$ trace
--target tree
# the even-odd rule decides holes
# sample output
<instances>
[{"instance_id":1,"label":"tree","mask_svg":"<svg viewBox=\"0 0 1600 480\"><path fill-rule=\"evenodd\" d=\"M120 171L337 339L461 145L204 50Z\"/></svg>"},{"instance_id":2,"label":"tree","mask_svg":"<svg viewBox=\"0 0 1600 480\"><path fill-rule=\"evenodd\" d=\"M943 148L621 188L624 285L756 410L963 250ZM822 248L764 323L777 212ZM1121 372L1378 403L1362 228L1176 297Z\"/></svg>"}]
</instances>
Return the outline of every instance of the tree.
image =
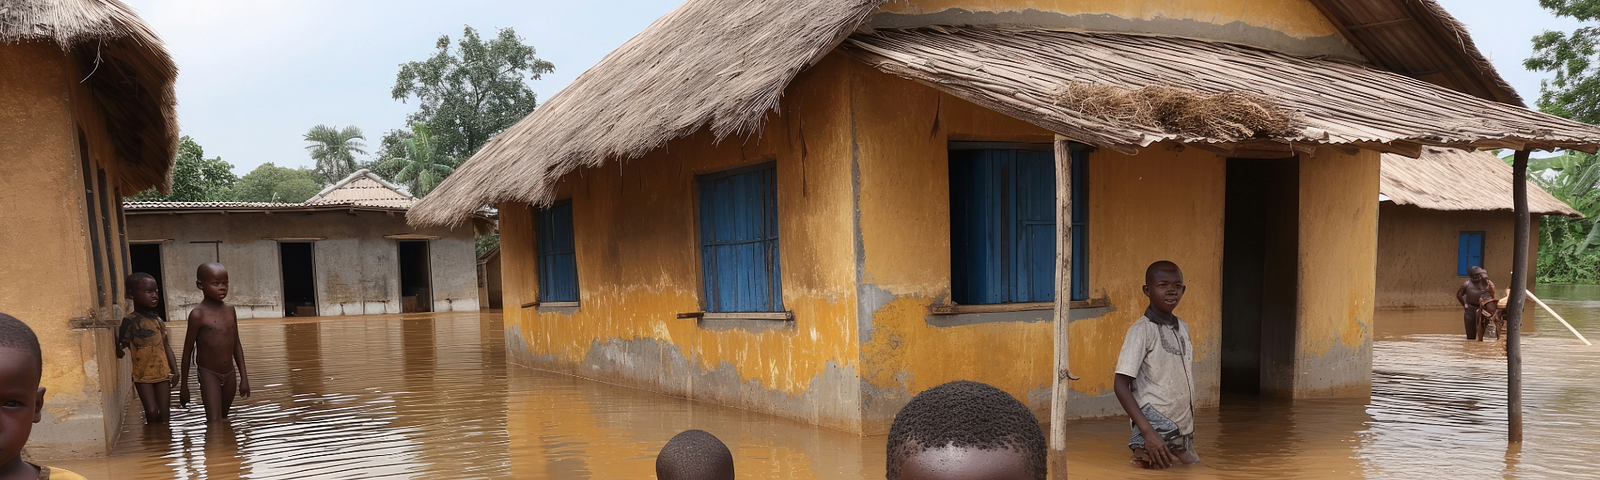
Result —
<instances>
[{"instance_id":1,"label":"tree","mask_svg":"<svg viewBox=\"0 0 1600 480\"><path fill-rule=\"evenodd\" d=\"M467 159L494 136L534 111L538 98L527 83L553 71L553 64L535 57L535 48L524 44L511 28L500 29L497 37L484 43L476 30L467 26L456 50L452 51L449 36L441 36L436 43L437 51L426 61L402 63L392 94L393 99L404 101L415 96L419 105L418 111L408 117L408 124L426 124L436 136L432 142L443 157L458 159Z\"/></svg>"},{"instance_id":2,"label":"tree","mask_svg":"<svg viewBox=\"0 0 1600 480\"><path fill-rule=\"evenodd\" d=\"M1571 32L1547 31L1533 38L1534 55L1523 62L1528 71L1554 72L1554 78L1541 82L1541 96L1537 104L1541 111L1588 123L1600 123L1600 74L1594 65L1597 58L1597 46L1600 42L1600 26L1584 26ZM1572 17L1583 22L1593 22L1600 18L1600 0L1539 0L1542 6L1558 16Z\"/></svg>"},{"instance_id":3,"label":"tree","mask_svg":"<svg viewBox=\"0 0 1600 480\"><path fill-rule=\"evenodd\" d=\"M415 124L410 138L403 140L404 156L391 158L382 167L387 170L397 171L392 180L408 187L411 193L418 197L424 196L453 172L455 163L449 158L439 153L428 126L424 124Z\"/></svg>"},{"instance_id":4,"label":"tree","mask_svg":"<svg viewBox=\"0 0 1600 480\"><path fill-rule=\"evenodd\" d=\"M376 158L369 162L363 163L362 168L368 169L385 179L393 179L400 173L396 168L400 163L391 160L406 157L406 146L405 141L413 137L412 130L408 129L392 129L384 134L380 141L379 148L375 154Z\"/></svg>"},{"instance_id":5,"label":"tree","mask_svg":"<svg viewBox=\"0 0 1600 480\"><path fill-rule=\"evenodd\" d=\"M1540 283L1600 283L1600 247L1600 226L1595 220L1600 214L1600 156L1575 151L1567 151L1559 156L1529 160L1529 180L1583 214L1585 218L1543 217L1541 222L1537 268Z\"/></svg>"},{"instance_id":6,"label":"tree","mask_svg":"<svg viewBox=\"0 0 1600 480\"><path fill-rule=\"evenodd\" d=\"M311 169L303 168L294 169L276 166L272 163L266 163L240 178L235 190L239 201L297 203L305 201L319 192L322 187L317 183L322 179L321 175Z\"/></svg>"},{"instance_id":7,"label":"tree","mask_svg":"<svg viewBox=\"0 0 1600 480\"><path fill-rule=\"evenodd\" d=\"M172 194L163 197L158 190L151 189L128 198L135 201L173 201L196 202L217 202L234 200L234 187L239 179L232 172L232 165L217 157L209 159L204 158L203 148L189 136L182 136L172 172L173 183Z\"/></svg>"},{"instance_id":8,"label":"tree","mask_svg":"<svg viewBox=\"0 0 1600 480\"><path fill-rule=\"evenodd\" d=\"M354 126L348 126L341 129L325 125L318 125L311 128L303 139L311 144L306 147L315 161L317 171L323 175L329 184L341 180L357 170L357 164L354 153L366 154L364 143L357 140L366 140L360 129Z\"/></svg>"}]
</instances>

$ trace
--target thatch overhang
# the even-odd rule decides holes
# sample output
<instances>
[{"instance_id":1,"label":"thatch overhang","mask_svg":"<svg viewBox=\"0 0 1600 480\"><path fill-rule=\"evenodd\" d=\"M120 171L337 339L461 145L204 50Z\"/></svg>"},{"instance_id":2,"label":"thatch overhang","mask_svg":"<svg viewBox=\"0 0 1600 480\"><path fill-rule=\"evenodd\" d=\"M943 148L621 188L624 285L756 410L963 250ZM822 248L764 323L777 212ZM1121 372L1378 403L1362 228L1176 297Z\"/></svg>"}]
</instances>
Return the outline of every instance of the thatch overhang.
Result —
<instances>
[{"instance_id":1,"label":"thatch overhang","mask_svg":"<svg viewBox=\"0 0 1600 480\"><path fill-rule=\"evenodd\" d=\"M171 174L179 141L176 108L175 82L177 69L162 40L125 4L118 0L0 0L0 43L51 42L72 53L87 76L85 81L106 121L117 160L123 162L118 182L127 196L154 187L170 194Z\"/></svg>"},{"instance_id":2,"label":"thatch overhang","mask_svg":"<svg viewBox=\"0 0 1600 480\"><path fill-rule=\"evenodd\" d=\"M1232 154L1237 151L1280 150L1328 145L1367 148L1416 157L1424 144L1459 148L1570 149L1593 151L1600 147L1599 127L1472 96L1409 77L1363 65L1321 58L1305 58L1251 47L1178 37L999 27L989 28L928 27L867 32L853 35L841 46L845 52L887 73L910 79L1092 145L1128 152L1161 141L1175 141ZM1173 129L1142 118L1086 112L1079 103L1061 101L1063 91L1077 84L1131 91L1149 87L1185 89L1202 95L1241 94L1264 98L1293 117L1290 131L1231 137L1205 136Z\"/></svg>"},{"instance_id":3,"label":"thatch overhang","mask_svg":"<svg viewBox=\"0 0 1600 480\"><path fill-rule=\"evenodd\" d=\"M1513 211L1513 171L1511 166L1489 152L1431 147L1427 147L1421 156L1413 158L1392 154L1382 154L1379 192L1397 205L1410 205L1429 210L1450 211ZM1529 209L1533 215L1553 215L1578 217L1582 214L1529 181L1527 193Z\"/></svg>"}]
</instances>

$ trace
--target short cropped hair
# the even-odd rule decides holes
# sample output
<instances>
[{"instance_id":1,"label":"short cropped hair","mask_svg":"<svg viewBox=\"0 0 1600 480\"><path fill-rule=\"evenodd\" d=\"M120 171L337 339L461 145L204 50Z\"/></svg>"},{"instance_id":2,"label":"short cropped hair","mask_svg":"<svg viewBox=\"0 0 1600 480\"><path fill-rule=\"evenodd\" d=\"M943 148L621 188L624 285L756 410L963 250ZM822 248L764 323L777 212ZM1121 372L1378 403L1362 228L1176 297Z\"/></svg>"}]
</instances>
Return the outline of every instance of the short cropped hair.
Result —
<instances>
[{"instance_id":1,"label":"short cropped hair","mask_svg":"<svg viewBox=\"0 0 1600 480\"><path fill-rule=\"evenodd\" d=\"M1148 285L1154 283L1154 277L1157 272L1172 272L1181 274L1181 269L1173 262L1165 260L1160 260L1149 265L1145 273L1145 284Z\"/></svg>"},{"instance_id":2,"label":"short cropped hair","mask_svg":"<svg viewBox=\"0 0 1600 480\"><path fill-rule=\"evenodd\" d=\"M37 337L30 327L18 319L0 312L0 348L7 348L20 350L30 355L35 359L37 367L42 371L42 351Z\"/></svg>"},{"instance_id":3,"label":"short cropped hair","mask_svg":"<svg viewBox=\"0 0 1600 480\"><path fill-rule=\"evenodd\" d=\"M214 268L220 270L225 271L226 267L218 262L206 262L198 266L196 270L196 281L202 281L206 279L208 270Z\"/></svg>"},{"instance_id":4,"label":"short cropped hair","mask_svg":"<svg viewBox=\"0 0 1600 480\"><path fill-rule=\"evenodd\" d=\"M1047 474L1047 444L1037 419L1028 407L1005 392L987 384L967 381L956 381L937 386L920 393L895 415L887 442L887 480L899 479L901 465L905 460L929 449L948 447L988 450L1007 449L1026 456L1032 478L1043 480Z\"/></svg>"},{"instance_id":5,"label":"short cropped hair","mask_svg":"<svg viewBox=\"0 0 1600 480\"><path fill-rule=\"evenodd\" d=\"M674 436L662 449L657 457L655 466L657 478L661 480L731 480L735 478L733 460L731 453L727 446L712 434L699 429L691 429Z\"/></svg>"},{"instance_id":6,"label":"short cropped hair","mask_svg":"<svg viewBox=\"0 0 1600 480\"><path fill-rule=\"evenodd\" d=\"M135 272L126 276L123 285L125 296L132 294L132 287L145 280L155 281L155 278L150 274L142 272Z\"/></svg>"}]
</instances>

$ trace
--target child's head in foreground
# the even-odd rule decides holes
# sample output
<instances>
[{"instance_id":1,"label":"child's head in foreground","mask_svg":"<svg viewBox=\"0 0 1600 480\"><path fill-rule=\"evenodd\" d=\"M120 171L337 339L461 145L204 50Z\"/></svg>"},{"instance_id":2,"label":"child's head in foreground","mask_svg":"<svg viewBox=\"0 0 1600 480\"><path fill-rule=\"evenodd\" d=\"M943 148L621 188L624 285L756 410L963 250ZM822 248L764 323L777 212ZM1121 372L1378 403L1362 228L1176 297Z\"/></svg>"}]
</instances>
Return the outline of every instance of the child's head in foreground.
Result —
<instances>
[{"instance_id":1,"label":"child's head in foreground","mask_svg":"<svg viewBox=\"0 0 1600 480\"><path fill-rule=\"evenodd\" d=\"M1046 456L1048 447L1038 421L1028 407L1005 392L985 384L967 381L956 381L929 389L919 394L896 414L887 441L887 480L965 479L970 480L1043 480L1047 474Z\"/></svg>"},{"instance_id":2,"label":"child's head in foreground","mask_svg":"<svg viewBox=\"0 0 1600 480\"><path fill-rule=\"evenodd\" d=\"M151 274L140 272L135 272L126 277L124 285L125 295L138 310L150 311L156 309L159 304L160 298L158 283Z\"/></svg>"},{"instance_id":3,"label":"child's head in foreground","mask_svg":"<svg viewBox=\"0 0 1600 480\"><path fill-rule=\"evenodd\" d=\"M735 478L733 461L730 449L712 434L701 430L687 430L675 436L663 447L656 460L655 468L658 480L731 480Z\"/></svg>"},{"instance_id":4,"label":"child's head in foreground","mask_svg":"<svg viewBox=\"0 0 1600 480\"><path fill-rule=\"evenodd\" d=\"M0 312L0 467L17 460L31 432L33 424L39 421L45 393L45 389L39 387L42 371L42 356L39 342L30 327L13 317Z\"/></svg>"}]
</instances>

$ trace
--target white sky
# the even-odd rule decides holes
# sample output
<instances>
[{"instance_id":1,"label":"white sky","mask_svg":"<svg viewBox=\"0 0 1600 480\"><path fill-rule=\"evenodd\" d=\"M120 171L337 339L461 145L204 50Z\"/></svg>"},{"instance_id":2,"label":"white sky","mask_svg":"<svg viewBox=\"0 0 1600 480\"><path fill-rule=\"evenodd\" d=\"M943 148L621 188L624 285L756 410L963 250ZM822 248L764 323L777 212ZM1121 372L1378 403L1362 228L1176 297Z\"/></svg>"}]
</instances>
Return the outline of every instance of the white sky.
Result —
<instances>
[{"instance_id":1,"label":"white sky","mask_svg":"<svg viewBox=\"0 0 1600 480\"><path fill-rule=\"evenodd\" d=\"M311 166L302 136L313 124L354 125L366 132L370 154L385 131L400 127L415 105L392 100L389 93L400 63L426 59L441 33L458 39L465 24L477 28L484 37L494 36L496 28L511 27L557 69L532 85L542 102L654 20L677 6L682 0L522 0L461 0L450 2L403 0L126 0L163 37L181 69L178 79L179 119L183 134L193 136L210 156L222 156L241 175L268 161L281 166ZM1450 12L1468 25L1479 47L1530 104L1537 99L1541 74L1524 71L1520 62L1531 54L1531 38L1545 29L1572 30L1578 22L1553 17L1533 0L1439 0Z\"/></svg>"}]
</instances>

